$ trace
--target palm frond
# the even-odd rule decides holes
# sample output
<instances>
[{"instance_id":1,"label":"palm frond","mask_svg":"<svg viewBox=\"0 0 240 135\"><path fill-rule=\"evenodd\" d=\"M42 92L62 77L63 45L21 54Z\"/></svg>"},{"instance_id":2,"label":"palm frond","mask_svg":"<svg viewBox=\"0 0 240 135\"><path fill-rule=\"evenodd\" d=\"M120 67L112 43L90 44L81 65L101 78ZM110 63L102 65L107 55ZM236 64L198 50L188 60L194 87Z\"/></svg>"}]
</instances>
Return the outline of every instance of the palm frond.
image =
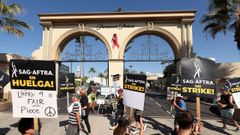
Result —
<instances>
[{"instance_id":1,"label":"palm frond","mask_svg":"<svg viewBox=\"0 0 240 135\"><path fill-rule=\"evenodd\" d=\"M4 25L0 28L2 28L2 30L8 33L16 35L18 37L23 37L24 35L22 31L17 28L7 25Z\"/></svg>"},{"instance_id":2,"label":"palm frond","mask_svg":"<svg viewBox=\"0 0 240 135\"><path fill-rule=\"evenodd\" d=\"M238 42L237 43L238 50L240 50L240 24L236 22L234 36L234 41Z\"/></svg>"},{"instance_id":3,"label":"palm frond","mask_svg":"<svg viewBox=\"0 0 240 135\"><path fill-rule=\"evenodd\" d=\"M7 5L5 2L5 0L0 0L0 28L1 30L11 34L13 34L19 37L25 36L24 35L21 29L31 29L31 26L24 22L15 18L15 15L18 15L22 13L23 11L22 7L19 5L14 3L10 5Z\"/></svg>"},{"instance_id":4,"label":"palm frond","mask_svg":"<svg viewBox=\"0 0 240 135\"><path fill-rule=\"evenodd\" d=\"M221 25L222 24L216 23L210 23L206 25L203 30L205 32L209 32L212 37L215 38L215 37L218 32L222 32L226 33L226 27Z\"/></svg>"},{"instance_id":5,"label":"palm frond","mask_svg":"<svg viewBox=\"0 0 240 135\"><path fill-rule=\"evenodd\" d=\"M4 15L11 16L21 14L23 10L20 5L16 4L6 5L5 3L1 2L0 3L0 15Z\"/></svg>"},{"instance_id":6,"label":"palm frond","mask_svg":"<svg viewBox=\"0 0 240 135\"><path fill-rule=\"evenodd\" d=\"M4 18L2 19L4 24L6 25L10 25L10 26L22 28L27 29L31 29L31 26L24 22L20 20L10 17L6 18Z\"/></svg>"},{"instance_id":7,"label":"palm frond","mask_svg":"<svg viewBox=\"0 0 240 135\"><path fill-rule=\"evenodd\" d=\"M13 18L3 18L1 21L1 23L0 28L4 31L8 33L13 34L19 37L23 37L24 35L22 31L20 30L23 29L31 29L31 26L30 26L24 22Z\"/></svg>"}]
</instances>

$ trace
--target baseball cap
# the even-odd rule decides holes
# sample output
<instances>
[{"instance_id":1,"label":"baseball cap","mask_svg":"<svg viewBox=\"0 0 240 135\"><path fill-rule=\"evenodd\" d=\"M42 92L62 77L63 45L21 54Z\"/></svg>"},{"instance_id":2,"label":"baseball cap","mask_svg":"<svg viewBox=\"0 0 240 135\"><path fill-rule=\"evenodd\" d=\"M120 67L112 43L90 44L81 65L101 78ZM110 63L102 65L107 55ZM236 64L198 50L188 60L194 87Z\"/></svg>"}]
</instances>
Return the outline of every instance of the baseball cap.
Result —
<instances>
[{"instance_id":1,"label":"baseball cap","mask_svg":"<svg viewBox=\"0 0 240 135\"><path fill-rule=\"evenodd\" d=\"M74 93L73 92L72 97L76 97L76 98L80 99L81 95L80 97L80 94Z\"/></svg>"},{"instance_id":2,"label":"baseball cap","mask_svg":"<svg viewBox=\"0 0 240 135\"><path fill-rule=\"evenodd\" d=\"M120 88L116 91L121 92L123 92L123 90L124 89Z\"/></svg>"},{"instance_id":3,"label":"baseball cap","mask_svg":"<svg viewBox=\"0 0 240 135\"><path fill-rule=\"evenodd\" d=\"M227 90L227 91L230 90L230 87L226 85L225 85L222 90L224 91Z\"/></svg>"}]
</instances>

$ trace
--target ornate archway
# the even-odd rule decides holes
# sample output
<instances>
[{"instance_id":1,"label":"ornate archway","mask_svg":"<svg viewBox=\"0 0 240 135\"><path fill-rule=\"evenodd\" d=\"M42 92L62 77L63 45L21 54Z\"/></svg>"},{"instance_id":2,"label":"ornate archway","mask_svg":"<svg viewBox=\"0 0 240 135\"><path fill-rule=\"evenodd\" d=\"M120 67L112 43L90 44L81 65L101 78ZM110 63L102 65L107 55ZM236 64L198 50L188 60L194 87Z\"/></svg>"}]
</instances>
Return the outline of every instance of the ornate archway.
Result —
<instances>
[{"instance_id":1,"label":"ornate archway","mask_svg":"<svg viewBox=\"0 0 240 135\"><path fill-rule=\"evenodd\" d=\"M124 52L126 46L129 41L136 36L143 33L149 33L157 35L165 39L170 45L175 55L175 59L179 59L182 57L192 57L192 24L194 20L195 15L195 11L157 11L151 12L124 12L102 13L79 13L75 14L71 13L61 14L39 14L40 22L43 27L43 35L42 46L38 50L34 51L32 55L34 59L53 60L59 60L59 55L64 45L69 39L77 34L83 34L87 33L95 36L99 38L105 45L108 50L109 72L109 78L115 74L121 74L120 81L122 83L123 75L123 70L124 64L123 60ZM113 84L111 78L109 81L109 85L112 86Z\"/></svg>"},{"instance_id":2,"label":"ornate archway","mask_svg":"<svg viewBox=\"0 0 240 135\"><path fill-rule=\"evenodd\" d=\"M128 38L123 42L123 46L121 46L119 56L120 59L124 59L123 58L125 51L124 51L126 48L128 44L133 38L141 35L146 34L156 35L162 38L168 42L174 53L175 59L180 59L181 55L181 45L174 35L172 34L168 31L159 27L153 26L153 28L149 30L148 27L144 27L137 30L129 34Z\"/></svg>"}]
</instances>

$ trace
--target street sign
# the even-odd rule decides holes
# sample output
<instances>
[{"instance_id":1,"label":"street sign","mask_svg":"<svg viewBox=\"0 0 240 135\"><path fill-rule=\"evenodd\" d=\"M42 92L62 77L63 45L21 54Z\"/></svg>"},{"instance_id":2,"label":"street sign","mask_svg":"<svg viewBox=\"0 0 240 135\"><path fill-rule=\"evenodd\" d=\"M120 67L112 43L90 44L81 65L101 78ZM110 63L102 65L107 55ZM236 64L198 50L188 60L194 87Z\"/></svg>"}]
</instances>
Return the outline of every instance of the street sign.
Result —
<instances>
[{"instance_id":1,"label":"street sign","mask_svg":"<svg viewBox=\"0 0 240 135\"><path fill-rule=\"evenodd\" d=\"M113 80L113 81L117 81L120 80L120 74L114 74L113 76L112 74Z\"/></svg>"},{"instance_id":2,"label":"street sign","mask_svg":"<svg viewBox=\"0 0 240 135\"><path fill-rule=\"evenodd\" d=\"M136 109L141 110L143 111L144 107L145 95L146 77L146 75L127 74L126 74L124 76L123 89L124 87L123 98L123 103L128 106Z\"/></svg>"},{"instance_id":3,"label":"street sign","mask_svg":"<svg viewBox=\"0 0 240 135\"><path fill-rule=\"evenodd\" d=\"M13 117L17 117L38 118L57 118L58 114L57 109L57 101L56 97L57 95L56 91L55 70L55 62L51 61L19 60L11 60L9 67L12 97Z\"/></svg>"}]
</instances>

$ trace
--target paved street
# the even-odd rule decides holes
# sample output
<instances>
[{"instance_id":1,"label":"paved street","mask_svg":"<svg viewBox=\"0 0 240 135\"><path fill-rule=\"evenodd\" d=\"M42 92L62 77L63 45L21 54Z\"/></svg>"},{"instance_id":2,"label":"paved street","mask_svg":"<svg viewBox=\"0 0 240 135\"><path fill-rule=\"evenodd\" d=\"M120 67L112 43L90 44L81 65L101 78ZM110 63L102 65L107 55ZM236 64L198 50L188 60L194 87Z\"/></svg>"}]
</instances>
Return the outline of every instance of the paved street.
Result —
<instances>
[{"instance_id":1,"label":"paved street","mask_svg":"<svg viewBox=\"0 0 240 135\"><path fill-rule=\"evenodd\" d=\"M171 117L171 105L170 101L166 100L166 96L162 94L160 94L156 92L150 92L146 94L144 109L144 116L162 117ZM214 107L209 104L202 102L201 105L201 116L202 118L213 119L218 119L219 117L213 109ZM187 109L191 111L195 116L196 113L196 103L192 101L186 101L187 107ZM174 110L172 113L174 114ZM214 111L211 111L212 110Z\"/></svg>"},{"instance_id":2,"label":"paved street","mask_svg":"<svg viewBox=\"0 0 240 135\"><path fill-rule=\"evenodd\" d=\"M173 117L169 114L170 110L170 102L163 96L157 93L147 93L145 103L144 120L146 124L147 122L148 127L144 134L149 135L165 135L170 133L172 129L173 125ZM43 123L42 128L41 135L65 135L65 127L67 123L68 116L65 109L66 105L66 98L58 99L59 113L59 119L41 119L42 123ZM202 123L204 127L201 133L203 135L207 134L212 135L212 134L221 135L226 134L230 135L239 134L234 131L235 127L229 125L229 130L224 131L220 128L222 125L221 121L218 116L209 111L210 105L201 104L202 110ZM100 114L90 114L90 122L92 126L92 130L94 135L111 135L113 131L109 130L110 124L113 119L111 115L107 116ZM17 121L20 119L12 118L11 108L5 111L0 112L0 135L15 135L19 134L17 130ZM191 102L187 102L188 109L194 112L195 110L195 103ZM101 125L101 128L98 127Z\"/></svg>"},{"instance_id":3,"label":"paved street","mask_svg":"<svg viewBox=\"0 0 240 135\"><path fill-rule=\"evenodd\" d=\"M173 124L173 119L166 118L152 117L145 117L145 122L148 126L145 132L145 135L164 135L169 134L172 128ZM65 126L67 123L68 116L66 115L59 115L59 119L41 119L42 123L42 129L41 134L44 135L64 135L65 133ZM238 135L238 133L234 131L235 127L228 125L228 130L224 131L220 128L222 125L220 121L218 120L210 120L204 119L202 122L204 127L201 133L203 135L234 135ZM90 123L92 127L92 129L93 135L112 135L112 131L110 129L109 131L110 123L110 119L102 115L90 115ZM19 134L16 127L17 127L17 121L20 119L12 118L12 114L8 112L0 112L0 135L19 135ZM85 135L84 133L81 135Z\"/></svg>"}]
</instances>

